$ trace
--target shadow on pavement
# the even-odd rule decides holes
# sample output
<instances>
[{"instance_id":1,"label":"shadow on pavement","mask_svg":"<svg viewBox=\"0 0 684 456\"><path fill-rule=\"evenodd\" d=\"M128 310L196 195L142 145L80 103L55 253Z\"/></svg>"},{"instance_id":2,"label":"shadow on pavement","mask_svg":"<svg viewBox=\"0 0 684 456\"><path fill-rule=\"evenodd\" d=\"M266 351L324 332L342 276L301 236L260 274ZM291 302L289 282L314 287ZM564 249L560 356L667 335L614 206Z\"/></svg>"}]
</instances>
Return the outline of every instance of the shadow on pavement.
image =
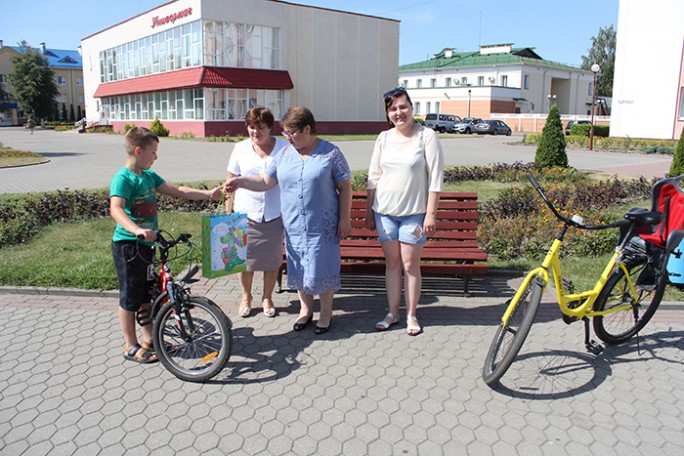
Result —
<instances>
[{"instance_id":1,"label":"shadow on pavement","mask_svg":"<svg viewBox=\"0 0 684 456\"><path fill-rule=\"evenodd\" d=\"M659 354L667 349L676 348L684 349L684 331L664 331L642 336L634 337L624 344L615 346L606 345L604 351L597 357L588 353L565 350L550 350L546 352L531 352L518 356L509 370L504 376L496 389L497 392L511 397L538 400L567 398L594 391L598 386L613 374L614 367L621 364L637 362L641 363L651 360L658 360L683 366L684 362L680 360L667 358Z\"/></svg>"}]
</instances>

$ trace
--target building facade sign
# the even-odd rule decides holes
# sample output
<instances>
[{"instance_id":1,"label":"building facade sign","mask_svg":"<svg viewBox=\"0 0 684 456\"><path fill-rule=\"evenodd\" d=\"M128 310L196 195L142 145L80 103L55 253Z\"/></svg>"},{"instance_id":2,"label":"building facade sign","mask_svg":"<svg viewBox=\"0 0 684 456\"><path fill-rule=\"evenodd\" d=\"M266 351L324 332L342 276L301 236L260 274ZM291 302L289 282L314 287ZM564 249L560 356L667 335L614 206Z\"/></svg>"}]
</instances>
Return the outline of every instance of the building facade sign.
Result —
<instances>
[{"instance_id":1,"label":"building facade sign","mask_svg":"<svg viewBox=\"0 0 684 456\"><path fill-rule=\"evenodd\" d=\"M192 15L193 9L191 8L187 8L179 12L169 15L163 17L155 16L152 19L152 24L151 28L153 28L171 23L172 25L176 20L187 17Z\"/></svg>"}]
</instances>

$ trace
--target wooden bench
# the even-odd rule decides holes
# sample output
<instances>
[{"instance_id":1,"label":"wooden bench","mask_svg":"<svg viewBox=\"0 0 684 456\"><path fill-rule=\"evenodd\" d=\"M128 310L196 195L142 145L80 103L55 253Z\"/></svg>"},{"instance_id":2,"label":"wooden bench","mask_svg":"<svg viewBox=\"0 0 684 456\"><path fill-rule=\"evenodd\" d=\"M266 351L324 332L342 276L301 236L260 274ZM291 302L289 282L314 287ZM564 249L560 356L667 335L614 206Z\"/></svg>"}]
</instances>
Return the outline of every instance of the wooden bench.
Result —
<instances>
[{"instance_id":1,"label":"wooden bench","mask_svg":"<svg viewBox=\"0 0 684 456\"><path fill-rule=\"evenodd\" d=\"M431 274L455 276L462 276L465 282L464 293L469 294L469 279L471 275L486 275L488 271L487 260L488 254L479 247L477 242L478 212L477 192L441 192L437 216L437 231L428 238L422 253L421 270L423 274ZM346 239L341 240L341 271L359 273L363 272L374 273L384 273L385 265L383 252L375 230L368 230L365 225L367 192L353 192L352 210L351 212L352 232ZM285 259L278 275L278 292L282 292L282 274L287 271Z\"/></svg>"}]
</instances>

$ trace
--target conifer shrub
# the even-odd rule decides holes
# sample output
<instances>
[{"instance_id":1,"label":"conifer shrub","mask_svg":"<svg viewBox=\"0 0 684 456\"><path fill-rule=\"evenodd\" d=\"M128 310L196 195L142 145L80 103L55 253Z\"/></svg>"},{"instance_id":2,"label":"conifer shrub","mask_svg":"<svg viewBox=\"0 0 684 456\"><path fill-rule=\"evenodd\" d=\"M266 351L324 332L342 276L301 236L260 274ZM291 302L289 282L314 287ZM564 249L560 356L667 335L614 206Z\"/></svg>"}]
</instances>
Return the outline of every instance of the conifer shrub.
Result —
<instances>
[{"instance_id":1,"label":"conifer shrub","mask_svg":"<svg viewBox=\"0 0 684 456\"><path fill-rule=\"evenodd\" d=\"M557 167L568 167L568 160L566 152L566 141L561 120L559 111L557 105L553 104L550 110L537 147L535 158L535 165L539 168Z\"/></svg>"},{"instance_id":2,"label":"conifer shrub","mask_svg":"<svg viewBox=\"0 0 684 456\"><path fill-rule=\"evenodd\" d=\"M151 129L157 136L162 137L168 137L169 135L169 130L166 128L164 126L159 119L160 118L155 118L150 127L150 131Z\"/></svg>"},{"instance_id":3,"label":"conifer shrub","mask_svg":"<svg viewBox=\"0 0 684 456\"><path fill-rule=\"evenodd\" d=\"M673 157L669 174L671 176L678 176L684 174L684 129L683 129L678 142L676 150Z\"/></svg>"}]
</instances>

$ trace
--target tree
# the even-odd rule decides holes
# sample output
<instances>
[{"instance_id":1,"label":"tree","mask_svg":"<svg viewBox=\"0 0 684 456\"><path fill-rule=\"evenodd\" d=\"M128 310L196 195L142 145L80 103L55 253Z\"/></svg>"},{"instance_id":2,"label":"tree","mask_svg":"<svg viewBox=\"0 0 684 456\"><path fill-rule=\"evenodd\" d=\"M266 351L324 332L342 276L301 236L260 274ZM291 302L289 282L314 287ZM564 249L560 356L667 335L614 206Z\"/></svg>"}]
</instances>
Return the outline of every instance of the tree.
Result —
<instances>
[{"instance_id":1,"label":"tree","mask_svg":"<svg viewBox=\"0 0 684 456\"><path fill-rule=\"evenodd\" d=\"M3 85L1 83L0 85L0 103L3 103L9 101L9 95L4 89ZM1 105L0 108L1 109L2 109Z\"/></svg>"},{"instance_id":2,"label":"tree","mask_svg":"<svg viewBox=\"0 0 684 456\"><path fill-rule=\"evenodd\" d=\"M566 141L562 123L557 105L554 103L551 108L547 117L545 126L543 128L541 137L539 140L535 157L535 165L541 168L545 168L557 166L564 167L568 167L568 160L566 152Z\"/></svg>"},{"instance_id":3,"label":"tree","mask_svg":"<svg viewBox=\"0 0 684 456\"><path fill-rule=\"evenodd\" d=\"M8 75L8 79L13 89L14 96L20 104L23 111L38 118L46 117L52 114L54 101L59 93L54 78L54 72L48 65L47 59L37 50L30 47L26 41L21 41L18 45L24 48L20 55L13 57L12 62L14 66L12 72Z\"/></svg>"},{"instance_id":4,"label":"tree","mask_svg":"<svg viewBox=\"0 0 684 456\"><path fill-rule=\"evenodd\" d=\"M7 109L5 103L9 101L9 95L4 89L3 85L1 83L0 85L0 113L6 111Z\"/></svg>"},{"instance_id":5,"label":"tree","mask_svg":"<svg viewBox=\"0 0 684 456\"><path fill-rule=\"evenodd\" d=\"M683 129L672 161L671 166L669 173L670 176L678 176L684 174L684 129Z\"/></svg>"},{"instance_id":6,"label":"tree","mask_svg":"<svg viewBox=\"0 0 684 456\"><path fill-rule=\"evenodd\" d=\"M616 32L612 25L607 28L600 28L598 35L592 38L592 46L587 56L582 55L582 69L591 71L591 66L596 63L600 65L601 69L597 79L596 90L598 96L612 97L615 62L616 40Z\"/></svg>"}]
</instances>

